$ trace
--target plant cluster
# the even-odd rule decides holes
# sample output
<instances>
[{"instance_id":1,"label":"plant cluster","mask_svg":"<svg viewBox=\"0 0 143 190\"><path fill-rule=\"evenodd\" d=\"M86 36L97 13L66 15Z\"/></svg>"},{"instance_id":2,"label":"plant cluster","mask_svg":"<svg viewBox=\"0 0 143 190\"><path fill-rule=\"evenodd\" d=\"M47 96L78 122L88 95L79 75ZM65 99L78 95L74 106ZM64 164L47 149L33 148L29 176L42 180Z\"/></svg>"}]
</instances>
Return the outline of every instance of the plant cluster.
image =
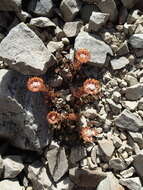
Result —
<instances>
[{"instance_id":1,"label":"plant cluster","mask_svg":"<svg viewBox=\"0 0 143 190\"><path fill-rule=\"evenodd\" d=\"M82 115L79 111L81 106L85 104L87 102L91 100L93 101L99 98L101 89L100 82L94 78L90 78L86 79L80 87L74 87L72 84L78 72L81 68L83 64L87 64L90 60L90 52L86 49L80 49L76 51L75 50L74 60L72 63L67 60L64 61L63 68L57 67L55 70L56 73L60 73L60 76L61 74L66 81L67 77L71 82L68 87L67 90L69 93L68 103L66 104L63 100L65 95L62 89L56 91L55 89L46 84L45 80L44 80L40 77L30 77L27 82L27 89L33 93L40 92L43 94L45 102L48 106L49 110L46 117L48 123L52 126L53 126L53 129L63 129L65 126L71 128L69 129L75 128L79 135L83 140L85 142L93 142L94 140L93 136L94 137L98 135L98 133L95 127L94 128L90 126L90 124L87 126L80 126L80 119ZM72 127L75 126L77 127Z\"/></svg>"}]
</instances>

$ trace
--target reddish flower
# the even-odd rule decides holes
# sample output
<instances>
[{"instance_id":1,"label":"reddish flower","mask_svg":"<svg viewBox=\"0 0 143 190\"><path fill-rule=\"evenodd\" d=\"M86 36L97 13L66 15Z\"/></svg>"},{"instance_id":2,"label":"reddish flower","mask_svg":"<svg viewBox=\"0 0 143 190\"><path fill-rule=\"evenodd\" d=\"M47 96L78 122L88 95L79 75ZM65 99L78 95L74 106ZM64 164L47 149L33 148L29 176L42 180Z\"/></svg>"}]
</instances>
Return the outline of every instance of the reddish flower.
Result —
<instances>
[{"instance_id":1,"label":"reddish flower","mask_svg":"<svg viewBox=\"0 0 143 190\"><path fill-rule=\"evenodd\" d=\"M83 87L83 89L86 94L96 95L97 94L100 92L100 84L98 80L92 79L88 79L84 82Z\"/></svg>"},{"instance_id":2,"label":"reddish flower","mask_svg":"<svg viewBox=\"0 0 143 190\"><path fill-rule=\"evenodd\" d=\"M52 111L48 113L47 118L48 122L51 124L56 124L60 122L62 118L61 115L60 113L59 115L59 113L55 111Z\"/></svg>"},{"instance_id":3,"label":"reddish flower","mask_svg":"<svg viewBox=\"0 0 143 190\"><path fill-rule=\"evenodd\" d=\"M86 142L93 142L93 136L97 136L98 134L97 130L93 128L87 127L81 127L81 129L80 134L82 139Z\"/></svg>"},{"instance_id":4,"label":"reddish flower","mask_svg":"<svg viewBox=\"0 0 143 190\"><path fill-rule=\"evenodd\" d=\"M90 54L88 50L86 49L78 49L75 54L75 56L76 60L80 62L81 63L87 63L90 59Z\"/></svg>"},{"instance_id":5,"label":"reddish flower","mask_svg":"<svg viewBox=\"0 0 143 190\"><path fill-rule=\"evenodd\" d=\"M46 91L46 87L42 78L38 77L32 77L30 78L29 78L27 82L27 86L28 90L32 91L33 92Z\"/></svg>"}]
</instances>

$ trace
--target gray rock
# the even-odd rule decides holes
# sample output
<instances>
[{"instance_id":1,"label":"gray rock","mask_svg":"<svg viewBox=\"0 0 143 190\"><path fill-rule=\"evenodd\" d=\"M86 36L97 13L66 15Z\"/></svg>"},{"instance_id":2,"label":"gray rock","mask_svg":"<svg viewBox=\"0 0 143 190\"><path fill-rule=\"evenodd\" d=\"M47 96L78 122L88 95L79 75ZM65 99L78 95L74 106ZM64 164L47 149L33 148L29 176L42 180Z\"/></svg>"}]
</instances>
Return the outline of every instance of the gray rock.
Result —
<instances>
[{"instance_id":1,"label":"gray rock","mask_svg":"<svg viewBox=\"0 0 143 190\"><path fill-rule=\"evenodd\" d=\"M124 68L125 66L129 64L129 60L125 57L119 57L121 58L111 60L111 65L113 70L118 70Z\"/></svg>"},{"instance_id":2,"label":"gray rock","mask_svg":"<svg viewBox=\"0 0 143 190\"><path fill-rule=\"evenodd\" d=\"M128 54L129 53L129 49L128 46L127 41L126 41L122 43L118 49L117 52L116 52L118 56L122 56Z\"/></svg>"},{"instance_id":3,"label":"gray rock","mask_svg":"<svg viewBox=\"0 0 143 190\"><path fill-rule=\"evenodd\" d=\"M112 95L112 99L117 103L119 103L120 99L121 99L121 95L120 92L116 91L114 91Z\"/></svg>"},{"instance_id":4,"label":"gray rock","mask_svg":"<svg viewBox=\"0 0 143 190\"><path fill-rule=\"evenodd\" d=\"M110 108L112 109L110 110L114 113L112 114L119 115L117 114L121 113L122 106L120 105L122 104L118 104L116 103L111 99L106 99L107 103L108 103Z\"/></svg>"},{"instance_id":5,"label":"gray rock","mask_svg":"<svg viewBox=\"0 0 143 190\"><path fill-rule=\"evenodd\" d=\"M105 160L105 157L108 161L112 156L113 152L114 152L115 148L112 141L110 140L102 139L104 140L99 140L98 142L99 146L103 153L104 157Z\"/></svg>"},{"instance_id":6,"label":"gray rock","mask_svg":"<svg viewBox=\"0 0 143 190\"><path fill-rule=\"evenodd\" d=\"M119 137L114 135L113 138L113 143L116 148L117 148L121 147L123 142L122 141Z\"/></svg>"},{"instance_id":7,"label":"gray rock","mask_svg":"<svg viewBox=\"0 0 143 190\"><path fill-rule=\"evenodd\" d=\"M38 93L32 93L26 89L26 83L27 79L23 76L18 73L13 71L9 71L2 69L0 71L0 129L0 137L8 139L12 144L20 148L39 151L48 144L51 137L50 131L46 119L42 116L46 115L47 111L46 106L43 101L43 97Z\"/></svg>"},{"instance_id":8,"label":"gray rock","mask_svg":"<svg viewBox=\"0 0 143 190\"><path fill-rule=\"evenodd\" d=\"M66 157L65 150L63 147L58 148L56 147L52 149L48 151L48 149L45 153L45 156L48 162L48 167L51 174L55 182L56 182L67 172L68 168L68 161Z\"/></svg>"},{"instance_id":9,"label":"gray rock","mask_svg":"<svg viewBox=\"0 0 143 190\"><path fill-rule=\"evenodd\" d=\"M124 186L128 188L130 190L141 190L142 185L139 177L131 177L133 178L129 178L123 179L123 178L119 180L119 183Z\"/></svg>"},{"instance_id":10,"label":"gray rock","mask_svg":"<svg viewBox=\"0 0 143 190\"><path fill-rule=\"evenodd\" d=\"M139 34L143 33L143 26L140 24L139 23L135 31L135 34Z\"/></svg>"},{"instance_id":11,"label":"gray rock","mask_svg":"<svg viewBox=\"0 0 143 190\"><path fill-rule=\"evenodd\" d=\"M122 4L123 2L124 7L128 8L129 9L134 7L134 5L139 1L137 0L121 0Z\"/></svg>"},{"instance_id":12,"label":"gray rock","mask_svg":"<svg viewBox=\"0 0 143 190\"><path fill-rule=\"evenodd\" d=\"M137 101L122 101L122 106L125 108L130 110L131 111L135 111L137 107L138 104Z\"/></svg>"},{"instance_id":13,"label":"gray rock","mask_svg":"<svg viewBox=\"0 0 143 190\"><path fill-rule=\"evenodd\" d=\"M81 22L83 21L77 21L73 22L66 22L63 28L63 30L67 37L73 37L77 36L78 32L79 33L83 23Z\"/></svg>"},{"instance_id":14,"label":"gray rock","mask_svg":"<svg viewBox=\"0 0 143 190\"><path fill-rule=\"evenodd\" d=\"M106 172L107 176L104 180L103 179L97 187L97 190L106 190L104 189L109 190L124 190L124 186L123 188L119 183L118 179L116 178L112 172Z\"/></svg>"},{"instance_id":15,"label":"gray rock","mask_svg":"<svg viewBox=\"0 0 143 190\"><path fill-rule=\"evenodd\" d=\"M143 164L142 166L143 160L143 154L142 153L137 155L134 157L133 165L135 168L136 172L139 176L141 179L142 181L143 179Z\"/></svg>"},{"instance_id":16,"label":"gray rock","mask_svg":"<svg viewBox=\"0 0 143 190\"><path fill-rule=\"evenodd\" d=\"M5 180L1 180L3 181L0 181L0 189L3 190L24 190L25 188L21 186L20 185L18 181Z\"/></svg>"},{"instance_id":17,"label":"gray rock","mask_svg":"<svg viewBox=\"0 0 143 190\"><path fill-rule=\"evenodd\" d=\"M126 76L125 74L124 80L129 84L127 85L132 86L138 84L138 81L136 77L128 74Z\"/></svg>"},{"instance_id":18,"label":"gray rock","mask_svg":"<svg viewBox=\"0 0 143 190\"><path fill-rule=\"evenodd\" d=\"M52 0L38 0L40 1L31 0L29 4L28 5L28 9L30 12L34 12L33 13L38 15L41 16L51 17L53 14L54 5Z\"/></svg>"},{"instance_id":19,"label":"gray rock","mask_svg":"<svg viewBox=\"0 0 143 190\"><path fill-rule=\"evenodd\" d=\"M77 147L73 147L71 150L70 157L70 161L73 165L74 164L86 157L87 155L86 149L82 146L75 146Z\"/></svg>"},{"instance_id":20,"label":"gray rock","mask_svg":"<svg viewBox=\"0 0 143 190\"><path fill-rule=\"evenodd\" d=\"M124 178L130 178L128 177L134 176L132 175L136 172L135 171L134 167L130 167L130 168L120 172L120 175Z\"/></svg>"},{"instance_id":21,"label":"gray rock","mask_svg":"<svg viewBox=\"0 0 143 190\"><path fill-rule=\"evenodd\" d=\"M107 175L103 172L97 169L93 170L86 169L72 168L69 170L69 174L72 181L76 184L81 187L92 187L96 188L96 187L106 176Z\"/></svg>"},{"instance_id":22,"label":"gray rock","mask_svg":"<svg viewBox=\"0 0 143 190\"><path fill-rule=\"evenodd\" d=\"M112 158L109 162L110 168L114 169L116 171L122 171L126 169L128 165L121 159L119 158Z\"/></svg>"},{"instance_id":23,"label":"gray rock","mask_svg":"<svg viewBox=\"0 0 143 190\"><path fill-rule=\"evenodd\" d=\"M57 51L59 51L63 49L64 45L60 40L60 42L50 41L47 45L47 50L48 48L49 52L53 53Z\"/></svg>"},{"instance_id":24,"label":"gray rock","mask_svg":"<svg viewBox=\"0 0 143 190\"><path fill-rule=\"evenodd\" d=\"M141 83L139 83L130 87L126 88L125 93L125 95L128 100L133 100L131 101L136 100L137 100L141 98L143 95L143 84Z\"/></svg>"},{"instance_id":25,"label":"gray rock","mask_svg":"<svg viewBox=\"0 0 143 190\"><path fill-rule=\"evenodd\" d=\"M113 53L110 47L100 39L99 38L98 36L93 35L89 34L86 32L80 32L78 36L76 37L75 42L75 49L85 48L86 49L89 51L91 56L90 63L94 64L96 66L104 66L104 65L106 61L107 54L113 55Z\"/></svg>"},{"instance_id":26,"label":"gray rock","mask_svg":"<svg viewBox=\"0 0 143 190\"><path fill-rule=\"evenodd\" d=\"M141 119L131 112L129 110L125 109L114 121L116 126L125 130L127 130L136 132L143 128L143 120Z\"/></svg>"},{"instance_id":27,"label":"gray rock","mask_svg":"<svg viewBox=\"0 0 143 190\"><path fill-rule=\"evenodd\" d=\"M39 17L35 18L32 18L30 22L30 25L36 26L40 28L51 28L55 29L56 27L56 26L49 18L45 17Z\"/></svg>"},{"instance_id":28,"label":"gray rock","mask_svg":"<svg viewBox=\"0 0 143 190\"><path fill-rule=\"evenodd\" d=\"M110 15L109 20L114 22L115 21L116 21L118 13L118 12L115 1L113 0L95 0L95 2L98 7L101 11L101 12L105 13L109 13Z\"/></svg>"},{"instance_id":29,"label":"gray rock","mask_svg":"<svg viewBox=\"0 0 143 190\"><path fill-rule=\"evenodd\" d=\"M134 34L129 38L129 42L133 48L137 48L142 49L143 47L143 34Z\"/></svg>"},{"instance_id":30,"label":"gray rock","mask_svg":"<svg viewBox=\"0 0 143 190\"><path fill-rule=\"evenodd\" d=\"M46 72L48 67L51 66L52 56L50 52L47 49L44 44L41 40L26 24L22 23L20 23L10 31L10 32L2 41L0 45L0 58L4 60L10 67L11 68L20 72L23 74L32 74L36 75L42 74Z\"/></svg>"},{"instance_id":31,"label":"gray rock","mask_svg":"<svg viewBox=\"0 0 143 190\"><path fill-rule=\"evenodd\" d=\"M4 178L14 178L23 170L24 166L23 162L20 156L10 155L12 156L9 156L3 159L4 171Z\"/></svg>"},{"instance_id":32,"label":"gray rock","mask_svg":"<svg viewBox=\"0 0 143 190\"><path fill-rule=\"evenodd\" d=\"M88 23L91 15L93 11L97 11L98 13L99 10L97 6L93 4L86 4L80 9L81 19L86 23Z\"/></svg>"},{"instance_id":33,"label":"gray rock","mask_svg":"<svg viewBox=\"0 0 143 190\"><path fill-rule=\"evenodd\" d=\"M106 23L108 21L109 15L110 14L98 12L92 12L92 14L90 18L89 23L88 31L92 31L96 32L102 28Z\"/></svg>"},{"instance_id":34,"label":"gray rock","mask_svg":"<svg viewBox=\"0 0 143 190\"><path fill-rule=\"evenodd\" d=\"M40 161L36 161L38 162L35 162L31 165L28 166L28 172L27 170L28 174L28 178L31 182L34 190L46 190L50 188L52 184L47 174L46 169Z\"/></svg>"},{"instance_id":35,"label":"gray rock","mask_svg":"<svg viewBox=\"0 0 143 190\"><path fill-rule=\"evenodd\" d=\"M79 11L81 7L81 2L78 0L62 0L61 4L60 5L60 9L63 15L65 21L69 22L73 20Z\"/></svg>"},{"instance_id":36,"label":"gray rock","mask_svg":"<svg viewBox=\"0 0 143 190\"><path fill-rule=\"evenodd\" d=\"M143 137L141 133L135 132L129 132L129 134L133 139L135 143L136 141L139 145L139 146L143 148Z\"/></svg>"}]
</instances>

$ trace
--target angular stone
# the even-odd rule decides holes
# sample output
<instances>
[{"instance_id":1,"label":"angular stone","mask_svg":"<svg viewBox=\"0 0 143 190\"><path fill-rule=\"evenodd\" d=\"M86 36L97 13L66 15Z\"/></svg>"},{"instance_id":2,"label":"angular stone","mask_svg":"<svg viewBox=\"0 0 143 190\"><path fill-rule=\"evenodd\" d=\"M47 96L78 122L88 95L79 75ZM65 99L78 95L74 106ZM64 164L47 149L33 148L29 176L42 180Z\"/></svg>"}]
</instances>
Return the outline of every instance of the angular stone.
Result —
<instances>
[{"instance_id":1,"label":"angular stone","mask_svg":"<svg viewBox=\"0 0 143 190\"><path fill-rule=\"evenodd\" d=\"M104 65L106 61L107 54L113 55L113 53L110 47L103 41L97 36L89 34L86 32L80 32L76 38L75 40L75 44L74 48L77 49L83 48L87 49L90 53L91 57L89 62L96 66L104 66Z\"/></svg>"},{"instance_id":2,"label":"angular stone","mask_svg":"<svg viewBox=\"0 0 143 190\"><path fill-rule=\"evenodd\" d=\"M80 12L81 18L85 23L88 23L91 15L93 11L94 11L98 12L99 10L97 6L93 4L86 4L84 5L83 6L81 10L80 8Z\"/></svg>"},{"instance_id":3,"label":"angular stone","mask_svg":"<svg viewBox=\"0 0 143 190\"><path fill-rule=\"evenodd\" d=\"M25 188L21 186L20 185L18 181L12 181L7 179L5 180L0 181L0 189L3 190L24 190Z\"/></svg>"},{"instance_id":4,"label":"angular stone","mask_svg":"<svg viewBox=\"0 0 143 190\"><path fill-rule=\"evenodd\" d=\"M17 72L1 69L0 72L0 137L6 139L15 146L19 147L19 148L32 150L39 151L46 146L51 138L51 134L46 119L42 116L47 114L46 104L45 106L43 99L40 93L32 93L26 89L26 85L27 77L24 76Z\"/></svg>"},{"instance_id":5,"label":"angular stone","mask_svg":"<svg viewBox=\"0 0 143 190\"><path fill-rule=\"evenodd\" d=\"M116 171L122 171L126 169L128 165L121 159L119 158L112 158L109 162L110 168L114 169Z\"/></svg>"},{"instance_id":6,"label":"angular stone","mask_svg":"<svg viewBox=\"0 0 143 190\"><path fill-rule=\"evenodd\" d=\"M125 55L129 53L129 49L128 46L127 41L126 41L122 43L118 49L116 53L117 53L117 55L121 56Z\"/></svg>"},{"instance_id":7,"label":"angular stone","mask_svg":"<svg viewBox=\"0 0 143 190\"><path fill-rule=\"evenodd\" d=\"M122 103L123 107L124 107L130 110L131 111L135 111L135 109L136 109L138 104L137 101L123 101Z\"/></svg>"},{"instance_id":8,"label":"angular stone","mask_svg":"<svg viewBox=\"0 0 143 190\"><path fill-rule=\"evenodd\" d=\"M102 151L104 155L104 159L107 158L105 159L110 159L111 158L113 153L115 149L115 148L112 141L110 140L102 139L104 140L99 140L98 142L99 146Z\"/></svg>"},{"instance_id":9,"label":"angular stone","mask_svg":"<svg viewBox=\"0 0 143 190\"><path fill-rule=\"evenodd\" d=\"M131 112L129 110L125 109L114 121L114 122L116 126L125 130L133 131L136 132L143 128L143 120L141 119Z\"/></svg>"},{"instance_id":10,"label":"angular stone","mask_svg":"<svg viewBox=\"0 0 143 190\"><path fill-rule=\"evenodd\" d=\"M28 178L31 182L34 190L46 190L50 188L52 184L47 174L46 168L43 165L40 161L36 161L38 162L35 162L31 165L28 166Z\"/></svg>"},{"instance_id":11,"label":"angular stone","mask_svg":"<svg viewBox=\"0 0 143 190\"><path fill-rule=\"evenodd\" d=\"M113 70L118 70L124 68L125 66L129 64L129 60L125 57L119 57L121 58L111 60L111 65Z\"/></svg>"},{"instance_id":12,"label":"angular stone","mask_svg":"<svg viewBox=\"0 0 143 190\"><path fill-rule=\"evenodd\" d=\"M97 190L106 190L104 189L109 190L124 190L124 186L123 188L119 183L118 179L116 178L112 172L106 172L107 176L104 180L101 181L97 187Z\"/></svg>"},{"instance_id":13,"label":"angular stone","mask_svg":"<svg viewBox=\"0 0 143 190\"><path fill-rule=\"evenodd\" d=\"M90 18L89 23L88 31L95 31L96 32L102 28L102 25L103 27L106 23L109 17L109 14L105 13L97 12L92 12L92 14Z\"/></svg>"},{"instance_id":14,"label":"angular stone","mask_svg":"<svg viewBox=\"0 0 143 190\"><path fill-rule=\"evenodd\" d=\"M56 182L67 172L68 168L68 161L66 157L65 150L63 147L57 148L57 147L50 150L45 152L45 156L48 162L48 164L49 170L55 182Z\"/></svg>"},{"instance_id":15,"label":"angular stone","mask_svg":"<svg viewBox=\"0 0 143 190\"><path fill-rule=\"evenodd\" d=\"M56 26L49 18L45 17L39 17L35 18L32 18L30 22L30 25L36 26L40 28L51 28L55 29L56 27Z\"/></svg>"},{"instance_id":16,"label":"angular stone","mask_svg":"<svg viewBox=\"0 0 143 190\"><path fill-rule=\"evenodd\" d=\"M139 83L130 87L126 88L125 93L126 98L129 100L136 100L140 99L143 95L143 84L141 83Z\"/></svg>"},{"instance_id":17,"label":"angular stone","mask_svg":"<svg viewBox=\"0 0 143 190\"><path fill-rule=\"evenodd\" d=\"M74 164L83 159L87 156L87 154L86 149L82 146L77 146L75 147L74 147L71 149L70 158L71 163Z\"/></svg>"},{"instance_id":18,"label":"angular stone","mask_svg":"<svg viewBox=\"0 0 143 190\"><path fill-rule=\"evenodd\" d=\"M0 58L6 62L9 66L11 68L20 72L23 74L31 75L30 74L38 75L42 74L46 72L48 67L51 66L52 56L50 52L47 49L44 44L41 40L26 24L22 23L20 23L10 31L8 35L4 38L0 44Z\"/></svg>"},{"instance_id":19,"label":"angular stone","mask_svg":"<svg viewBox=\"0 0 143 190\"><path fill-rule=\"evenodd\" d=\"M107 103L108 103L110 108L112 109L110 110L114 113L112 114L118 115L121 111L122 107L121 104L119 104L115 103L112 99L106 99Z\"/></svg>"},{"instance_id":20,"label":"angular stone","mask_svg":"<svg viewBox=\"0 0 143 190\"><path fill-rule=\"evenodd\" d=\"M125 74L124 80L129 84L127 85L132 86L138 84L138 82L137 78L131 75L127 74L126 76Z\"/></svg>"},{"instance_id":21,"label":"angular stone","mask_svg":"<svg viewBox=\"0 0 143 190\"><path fill-rule=\"evenodd\" d=\"M131 177L133 178L129 178L123 179L125 178L120 179L119 182L120 184L126 187L130 190L140 190L142 186L141 182L139 177Z\"/></svg>"},{"instance_id":22,"label":"angular stone","mask_svg":"<svg viewBox=\"0 0 143 190\"><path fill-rule=\"evenodd\" d=\"M63 30L67 37L73 37L77 36L78 32L79 33L83 23L80 21L76 21L74 22L66 22L63 28Z\"/></svg>"},{"instance_id":23,"label":"angular stone","mask_svg":"<svg viewBox=\"0 0 143 190\"><path fill-rule=\"evenodd\" d=\"M14 178L23 170L24 166L23 162L20 156L10 155L12 156L9 156L3 159L4 171L4 178Z\"/></svg>"},{"instance_id":24,"label":"angular stone","mask_svg":"<svg viewBox=\"0 0 143 190\"><path fill-rule=\"evenodd\" d=\"M133 48L137 48L142 49L143 47L143 34L134 34L129 38L129 42Z\"/></svg>"},{"instance_id":25,"label":"angular stone","mask_svg":"<svg viewBox=\"0 0 143 190\"><path fill-rule=\"evenodd\" d=\"M72 168L69 170L69 174L72 181L76 184L81 187L92 187L96 188L97 185L105 178L106 178L106 174L103 172L97 169L93 170L86 169Z\"/></svg>"},{"instance_id":26,"label":"angular stone","mask_svg":"<svg viewBox=\"0 0 143 190\"><path fill-rule=\"evenodd\" d=\"M130 167L130 168L125 170L121 172L120 171L120 175L124 178L128 178L132 176L134 176L132 175L136 172L135 171L134 167Z\"/></svg>"},{"instance_id":27,"label":"angular stone","mask_svg":"<svg viewBox=\"0 0 143 190\"><path fill-rule=\"evenodd\" d=\"M47 45L47 50L48 48L49 52L53 53L57 51L59 51L63 49L64 45L60 40L60 42L50 41Z\"/></svg>"},{"instance_id":28,"label":"angular stone","mask_svg":"<svg viewBox=\"0 0 143 190\"><path fill-rule=\"evenodd\" d=\"M115 1L113 0L95 0L95 2L98 7L101 11L101 12L110 14L109 19L109 20L114 22L115 21L116 21L118 13L118 12Z\"/></svg>"},{"instance_id":29,"label":"angular stone","mask_svg":"<svg viewBox=\"0 0 143 190\"><path fill-rule=\"evenodd\" d=\"M143 181L143 164L142 166L143 160L143 154L142 153L137 155L134 157L133 165L135 168L136 172Z\"/></svg>"},{"instance_id":30,"label":"angular stone","mask_svg":"<svg viewBox=\"0 0 143 190\"><path fill-rule=\"evenodd\" d=\"M78 0L62 0L61 4L60 5L60 9L63 15L65 21L69 22L73 20L79 11L81 7L81 2Z\"/></svg>"},{"instance_id":31,"label":"angular stone","mask_svg":"<svg viewBox=\"0 0 143 190\"><path fill-rule=\"evenodd\" d=\"M29 4L28 5L28 9L30 12L34 12L33 13L38 15L41 16L51 17L53 15L53 11L54 5L52 0L38 0L40 1L31 0Z\"/></svg>"}]
</instances>

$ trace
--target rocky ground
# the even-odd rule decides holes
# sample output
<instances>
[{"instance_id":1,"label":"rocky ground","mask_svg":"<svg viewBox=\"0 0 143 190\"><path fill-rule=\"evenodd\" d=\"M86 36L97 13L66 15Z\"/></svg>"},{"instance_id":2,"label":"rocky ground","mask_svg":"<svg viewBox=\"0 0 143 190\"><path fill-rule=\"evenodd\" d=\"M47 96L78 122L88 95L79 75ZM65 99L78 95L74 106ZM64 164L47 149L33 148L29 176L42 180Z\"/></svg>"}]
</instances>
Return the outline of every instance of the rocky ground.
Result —
<instances>
[{"instance_id":1,"label":"rocky ground","mask_svg":"<svg viewBox=\"0 0 143 190\"><path fill-rule=\"evenodd\" d=\"M143 69L143 5L142 0L22 0L0 0L0 140L1 144L0 149L0 189L3 190L143 190ZM51 102L45 102L45 95L40 92L33 93L27 89L27 80L33 76L37 76L43 78L46 84L56 91L60 92L60 96L55 97ZM88 96L80 98L74 97L71 89L75 90L82 86L84 81L90 78L95 79L99 81L101 85L101 91L99 96ZM71 121L67 120L61 123L55 125L51 125L46 118L47 113L54 110L62 114L76 112L80 117L78 121ZM90 60L79 69L72 71L69 66L74 63L75 52L82 48L86 49L90 54ZM92 143L86 142L79 131L87 126L98 132L98 135L93 137Z\"/></svg>"}]
</instances>

